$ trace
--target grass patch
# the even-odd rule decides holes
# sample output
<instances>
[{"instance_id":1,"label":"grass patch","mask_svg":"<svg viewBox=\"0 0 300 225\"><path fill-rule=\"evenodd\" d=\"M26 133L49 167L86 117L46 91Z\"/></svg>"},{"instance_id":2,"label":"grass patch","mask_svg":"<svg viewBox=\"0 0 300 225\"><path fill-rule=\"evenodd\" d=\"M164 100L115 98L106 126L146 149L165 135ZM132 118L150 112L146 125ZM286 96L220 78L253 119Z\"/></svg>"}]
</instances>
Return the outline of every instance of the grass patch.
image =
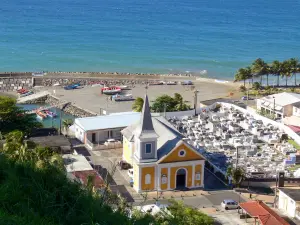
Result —
<instances>
[{"instance_id":1,"label":"grass patch","mask_svg":"<svg viewBox=\"0 0 300 225\"><path fill-rule=\"evenodd\" d=\"M288 142L289 143L295 148L298 150L300 150L300 145L293 140L291 139L289 139Z\"/></svg>"}]
</instances>

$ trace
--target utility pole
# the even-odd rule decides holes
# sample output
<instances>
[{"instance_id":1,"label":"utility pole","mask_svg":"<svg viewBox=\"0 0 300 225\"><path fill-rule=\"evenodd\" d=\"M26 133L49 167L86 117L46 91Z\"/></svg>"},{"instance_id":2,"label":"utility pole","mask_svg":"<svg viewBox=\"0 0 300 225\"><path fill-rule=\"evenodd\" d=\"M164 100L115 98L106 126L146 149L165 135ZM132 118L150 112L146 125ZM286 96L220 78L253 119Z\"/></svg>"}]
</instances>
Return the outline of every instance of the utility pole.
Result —
<instances>
[{"instance_id":1,"label":"utility pole","mask_svg":"<svg viewBox=\"0 0 300 225\"><path fill-rule=\"evenodd\" d=\"M238 153L238 147L236 147L236 166L235 166L237 170L238 166L238 161L239 153L238 155L239 151Z\"/></svg>"},{"instance_id":2,"label":"utility pole","mask_svg":"<svg viewBox=\"0 0 300 225\"><path fill-rule=\"evenodd\" d=\"M60 120L59 133L62 134L62 108L60 111Z\"/></svg>"},{"instance_id":3,"label":"utility pole","mask_svg":"<svg viewBox=\"0 0 300 225\"><path fill-rule=\"evenodd\" d=\"M197 114L197 95L198 91L196 89L194 92L194 103L195 117Z\"/></svg>"},{"instance_id":4,"label":"utility pole","mask_svg":"<svg viewBox=\"0 0 300 225\"><path fill-rule=\"evenodd\" d=\"M166 119L166 109L167 105L168 104L164 103L164 116Z\"/></svg>"}]
</instances>

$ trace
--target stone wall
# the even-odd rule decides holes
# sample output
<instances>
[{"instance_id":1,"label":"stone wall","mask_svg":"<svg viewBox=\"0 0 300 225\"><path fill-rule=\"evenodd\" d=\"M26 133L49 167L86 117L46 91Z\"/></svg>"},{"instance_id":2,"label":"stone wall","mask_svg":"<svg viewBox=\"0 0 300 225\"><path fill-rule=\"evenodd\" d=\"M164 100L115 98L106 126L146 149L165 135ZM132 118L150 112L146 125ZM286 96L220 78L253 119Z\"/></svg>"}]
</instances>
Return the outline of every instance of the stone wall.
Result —
<instances>
[{"instance_id":1,"label":"stone wall","mask_svg":"<svg viewBox=\"0 0 300 225\"><path fill-rule=\"evenodd\" d=\"M25 78L16 77L14 78L0 78L0 91L2 92L6 92L15 91L19 89L25 88L28 89L32 88L33 84L33 82L32 78L24 77Z\"/></svg>"}]
</instances>

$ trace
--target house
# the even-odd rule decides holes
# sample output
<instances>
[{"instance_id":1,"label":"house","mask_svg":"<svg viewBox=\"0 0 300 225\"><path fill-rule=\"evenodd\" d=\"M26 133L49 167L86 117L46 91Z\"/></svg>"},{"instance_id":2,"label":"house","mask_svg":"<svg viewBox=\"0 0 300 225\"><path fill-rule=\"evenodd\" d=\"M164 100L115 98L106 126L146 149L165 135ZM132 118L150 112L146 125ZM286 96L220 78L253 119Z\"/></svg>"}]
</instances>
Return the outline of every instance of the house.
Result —
<instances>
[{"instance_id":1,"label":"house","mask_svg":"<svg viewBox=\"0 0 300 225\"><path fill-rule=\"evenodd\" d=\"M74 124L71 128L74 130L75 136L77 139L84 143L86 147L92 150L96 149L99 144L102 144L108 140L112 140L114 141L118 140L122 140L121 130L130 125L138 121L141 113L135 112L124 112L122 113L115 113L108 115L92 117L80 118L75 119Z\"/></svg>"},{"instance_id":2,"label":"house","mask_svg":"<svg viewBox=\"0 0 300 225\"><path fill-rule=\"evenodd\" d=\"M299 187L294 187L296 188L280 188L279 191L278 208L290 217L293 218L300 220L300 191Z\"/></svg>"},{"instance_id":3,"label":"house","mask_svg":"<svg viewBox=\"0 0 300 225\"><path fill-rule=\"evenodd\" d=\"M270 114L276 114L276 117L279 118L289 117L295 115L296 117L299 113L300 101L300 94L283 92L284 93L280 93L267 96L263 97L264 98L257 99L257 109Z\"/></svg>"},{"instance_id":4,"label":"house","mask_svg":"<svg viewBox=\"0 0 300 225\"><path fill-rule=\"evenodd\" d=\"M203 156L183 140L184 137L163 117L152 117L151 114L147 94L144 101L143 109L139 121L122 130L123 138L123 159L132 165L133 169L133 187L138 192L158 190L159 191L172 190L180 188L194 188L203 187L204 171L205 160Z\"/></svg>"},{"instance_id":5,"label":"house","mask_svg":"<svg viewBox=\"0 0 300 225\"><path fill-rule=\"evenodd\" d=\"M66 169L67 175L71 180L74 180L84 185L88 184L89 177L93 177L93 186L98 189L100 189L105 186L104 185L104 181L100 175L95 171L87 160L83 155L66 154L62 156L62 157L64 161L64 165Z\"/></svg>"}]
</instances>

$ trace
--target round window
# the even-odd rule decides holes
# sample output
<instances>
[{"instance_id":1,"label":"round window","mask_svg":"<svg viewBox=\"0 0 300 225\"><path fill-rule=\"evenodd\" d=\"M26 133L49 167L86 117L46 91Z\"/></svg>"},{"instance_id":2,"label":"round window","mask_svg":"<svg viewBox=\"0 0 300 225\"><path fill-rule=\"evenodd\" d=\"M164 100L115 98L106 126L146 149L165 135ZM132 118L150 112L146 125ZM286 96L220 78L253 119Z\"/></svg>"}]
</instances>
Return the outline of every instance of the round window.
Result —
<instances>
[{"instance_id":1,"label":"round window","mask_svg":"<svg viewBox=\"0 0 300 225\"><path fill-rule=\"evenodd\" d=\"M185 150L180 150L178 155L181 157L184 157L186 153Z\"/></svg>"}]
</instances>

